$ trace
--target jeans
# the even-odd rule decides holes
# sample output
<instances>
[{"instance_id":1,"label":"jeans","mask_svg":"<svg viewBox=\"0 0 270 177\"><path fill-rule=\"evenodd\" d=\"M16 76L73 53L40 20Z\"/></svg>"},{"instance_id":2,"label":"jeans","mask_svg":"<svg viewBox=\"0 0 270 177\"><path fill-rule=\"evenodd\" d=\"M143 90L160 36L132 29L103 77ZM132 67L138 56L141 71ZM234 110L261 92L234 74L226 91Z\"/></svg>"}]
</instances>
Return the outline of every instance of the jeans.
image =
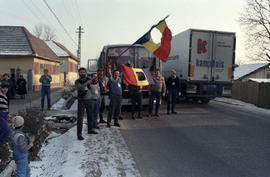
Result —
<instances>
[{"instance_id":1,"label":"jeans","mask_svg":"<svg viewBox=\"0 0 270 177\"><path fill-rule=\"evenodd\" d=\"M99 111L99 115L100 121L103 120L103 113L105 109L105 95L101 95L100 102Z\"/></svg>"},{"instance_id":2,"label":"jeans","mask_svg":"<svg viewBox=\"0 0 270 177\"><path fill-rule=\"evenodd\" d=\"M175 107L177 95L178 92L176 88L169 88L168 91L167 107L167 109L168 113L170 110L170 105L172 106L171 109L173 113L175 111Z\"/></svg>"},{"instance_id":3,"label":"jeans","mask_svg":"<svg viewBox=\"0 0 270 177\"><path fill-rule=\"evenodd\" d=\"M110 97L110 102L108 115L107 120L108 123L112 122L111 121L113 115L114 117L114 123L118 123L118 119L120 114L121 108L120 110L121 106L121 102L122 96L120 95L111 94Z\"/></svg>"},{"instance_id":4,"label":"jeans","mask_svg":"<svg viewBox=\"0 0 270 177\"><path fill-rule=\"evenodd\" d=\"M30 170L28 162L28 161L27 157L26 159L15 160L16 166L16 177L30 177Z\"/></svg>"},{"instance_id":5,"label":"jeans","mask_svg":"<svg viewBox=\"0 0 270 177\"><path fill-rule=\"evenodd\" d=\"M5 139L6 139L11 131L11 130L6 119L7 118L7 114L5 115L6 114L1 111L0 122L0 144L3 144Z\"/></svg>"},{"instance_id":6,"label":"jeans","mask_svg":"<svg viewBox=\"0 0 270 177\"><path fill-rule=\"evenodd\" d=\"M47 105L49 109L51 106L50 90L50 86L42 86L41 93L41 106L42 110L44 107L44 103L45 95L47 96Z\"/></svg>"},{"instance_id":7,"label":"jeans","mask_svg":"<svg viewBox=\"0 0 270 177\"><path fill-rule=\"evenodd\" d=\"M90 99L78 99L78 103L77 120L77 136L81 136L82 134L83 121L84 115L84 111L86 108L87 118L88 131L91 131L93 127L93 121L92 116L93 118L92 109L92 103Z\"/></svg>"},{"instance_id":8,"label":"jeans","mask_svg":"<svg viewBox=\"0 0 270 177\"><path fill-rule=\"evenodd\" d=\"M150 101L149 104L149 114L152 114L154 103L154 98L156 98L156 104L155 115L157 115L159 110L160 105L161 93L162 92L151 92L150 98L149 101Z\"/></svg>"},{"instance_id":9,"label":"jeans","mask_svg":"<svg viewBox=\"0 0 270 177\"><path fill-rule=\"evenodd\" d=\"M92 108L93 112L93 125L94 127L97 126L98 122L97 124L97 120L99 111L99 100L97 99L92 99L92 106L93 110Z\"/></svg>"},{"instance_id":10,"label":"jeans","mask_svg":"<svg viewBox=\"0 0 270 177\"><path fill-rule=\"evenodd\" d=\"M136 94L132 94L131 97L131 104L132 102L131 111L131 115L134 116L136 108L136 102L138 106L138 116L141 116L142 104L142 93L134 93Z\"/></svg>"}]
</instances>

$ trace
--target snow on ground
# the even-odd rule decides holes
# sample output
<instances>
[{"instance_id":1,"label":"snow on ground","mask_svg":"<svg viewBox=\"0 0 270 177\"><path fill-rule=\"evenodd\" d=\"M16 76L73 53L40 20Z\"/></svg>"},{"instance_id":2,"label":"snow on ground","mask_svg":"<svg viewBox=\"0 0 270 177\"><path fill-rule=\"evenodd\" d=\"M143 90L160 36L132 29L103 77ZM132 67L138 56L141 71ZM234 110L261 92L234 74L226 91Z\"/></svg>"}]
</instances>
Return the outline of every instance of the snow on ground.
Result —
<instances>
[{"instance_id":1,"label":"snow on ground","mask_svg":"<svg viewBox=\"0 0 270 177\"><path fill-rule=\"evenodd\" d=\"M268 109L260 108L252 104L247 103L242 101L229 98L226 98L222 97L220 98L215 98L214 101L222 102L225 103L239 107L253 112L262 113L270 115L270 109Z\"/></svg>"},{"instance_id":2,"label":"snow on ground","mask_svg":"<svg viewBox=\"0 0 270 177\"><path fill-rule=\"evenodd\" d=\"M76 135L77 127L75 126L65 133L61 134L52 133L48 138L48 143L42 147L38 155L41 159L41 161L32 161L30 164L32 177L56 177L60 176L65 177L110 177L140 177L140 175L133 158L127 147L127 146L118 128L108 128L103 125L100 130L97 130L99 134L95 135L87 135L87 126L84 122L83 135L86 139L82 141L78 141ZM237 107L256 112L270 114L270 110L256 107L256 106L241 101L228 98L217 98L213 101L222 102ZM64 104L63 100L59 100L54 108L63 114L61 110L63 104ZM67 115L69 111L76 111L77 107L77 99L69 110L65 110Z\"/></svg>"},{"instance_id":3,"label":"snow on ground","mask_svg":"<svg viewBox=\"0 0 270 177\"><path fill-rule=\"evenodd\" d=\"M140 177L139 171L137 170L136 165L118 128L108 128L103 125L100 130L97 130L99 134L95 135L87 135L87 126L84 122L83 131L84 141L78 141L76 133L77 127L75 126L65 133L61 135L61 134L52 133L48 138L48 143L42 147L38 155L41 159L41 161L33 161L30 163L31 171L31 176L38 177L56 177L60 176L65 177L99 177L97 176L106 177ZM71 108L77 110L77 102L75 102Z\"/></svg>"},{"instance_id":4,"label":"snow on ground","mask_svg":"<svg viewBox=\"0 0 270 177\"><path fill-rule=\"evenodd\" d=\"M59 110L63 108L65 103L66 103L66 100L62 98L50 108L53 110Z\"/></svg>"}]
</instances>

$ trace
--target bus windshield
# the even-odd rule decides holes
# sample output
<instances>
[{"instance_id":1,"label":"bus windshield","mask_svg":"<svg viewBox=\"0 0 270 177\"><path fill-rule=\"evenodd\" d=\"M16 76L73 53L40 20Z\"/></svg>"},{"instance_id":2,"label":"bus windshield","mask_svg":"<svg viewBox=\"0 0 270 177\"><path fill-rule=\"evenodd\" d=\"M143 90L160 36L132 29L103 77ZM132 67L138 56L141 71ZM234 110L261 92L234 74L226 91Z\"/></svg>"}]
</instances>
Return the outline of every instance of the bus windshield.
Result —
<instances>
[{"instance_id":1,"label":"bus windshield","mask_svg":"<svg viewBox=\"0 0 270 177\"><path fill-rule=\"evenodd\" d=\"M152 54L143 47L141 46L135 46L133 47L132 47L127 51L120 57L117 60L117 66L113 65L112 68L118 67L118 70L121 64L130 65L131 67L140 68L150 68L150 71L160 67L159 60ZM127 47L113 47L108 49L107 54L108 60L106 61L110 62L112 60L117 58L123 51L127 49Z\"/></svg>"}]
</instances>

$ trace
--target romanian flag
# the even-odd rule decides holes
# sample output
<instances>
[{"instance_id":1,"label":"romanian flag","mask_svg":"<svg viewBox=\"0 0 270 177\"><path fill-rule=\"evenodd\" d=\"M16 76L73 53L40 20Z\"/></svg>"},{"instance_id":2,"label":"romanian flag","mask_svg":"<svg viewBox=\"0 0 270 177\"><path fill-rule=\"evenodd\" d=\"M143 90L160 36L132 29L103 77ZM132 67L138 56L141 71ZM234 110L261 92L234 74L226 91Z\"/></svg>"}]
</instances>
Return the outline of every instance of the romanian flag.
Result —
<instances>
[{"instance_id":1,"label":"romanian flag","mask_svg":"<svg viewBox=\"0 0 270 177\"><path fill-rule=\"evenodd\" d=\"M157 24L152 26L150 30L148 32L135 42L135 44L140 44L144 46L145 48L156 56L161 60L164 62L166 62L171 50L171 46L172 34L170 30L167 25L165 20L168 16L162 20ZM157 43L154 43L151 36L151 32L153 28L157 28L162 34L161 43L155 44Z\"/></svg>"},{"instance_id":2,"label":"romanian flag","mask_svg":"<svg viewBox=\"0 0 270 177\"><path fill-rule=\"evenodd\" d=\"M121 65L122 72L124 77L124 80L123 80L125 84L129 84L139 86L145 86L149 85L154 84L154 82L151 76L151 72L150 74L149 68L142 68L144 69L138 68L133 68L123 65Z\"/></svg>"}]
</instances>

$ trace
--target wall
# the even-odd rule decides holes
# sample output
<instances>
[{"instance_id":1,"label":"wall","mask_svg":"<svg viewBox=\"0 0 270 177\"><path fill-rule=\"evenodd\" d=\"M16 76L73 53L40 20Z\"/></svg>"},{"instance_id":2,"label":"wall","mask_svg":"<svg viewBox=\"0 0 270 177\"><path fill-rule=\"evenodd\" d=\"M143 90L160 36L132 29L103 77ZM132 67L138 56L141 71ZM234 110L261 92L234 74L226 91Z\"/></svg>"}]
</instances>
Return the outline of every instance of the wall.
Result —
<instances>
[{"instance_id":1,"label":"wall","mask_svg":"<svg viewBox=\"0 0 270 177\"><path fill-rule=\"evenodd\" d=\"M52 77L51 88L55 88L60 87L60 63L58 62L44 60L36 58L34 58L34 66L33 83L34 91L37 91L41 89L41 84L39 81L39 80L42 74L43 76L44 70L45 68L49 70L49 73Z\"/></svg>"},{"instance_id":2,"label":"wall","mask_svg":"<svg viewBox=\"0 0 270 177\"><path fill-rule=\"evenodd\" d=\"M24 73L22 74L26 74L29 69L33 69L33 57L2 57L1 55L0 60L0 74L9 73L11 68L17 69L18 67Z\"/></svg>"},{"instance_id":3,"label":"wall","mask_svg":"<svg viewBox=\"0 0 270 177\"><path fill-rule=\"evenodd\" d=\"M232 97L233 99L237 99L245 102L253 104L259 107L266 108L270 109L270 91L269 93L270 87L270 83L258 83L253 81L243 82L239 81L237 81L233 83L232 92Z\"/></svg>"}]
</instances>

